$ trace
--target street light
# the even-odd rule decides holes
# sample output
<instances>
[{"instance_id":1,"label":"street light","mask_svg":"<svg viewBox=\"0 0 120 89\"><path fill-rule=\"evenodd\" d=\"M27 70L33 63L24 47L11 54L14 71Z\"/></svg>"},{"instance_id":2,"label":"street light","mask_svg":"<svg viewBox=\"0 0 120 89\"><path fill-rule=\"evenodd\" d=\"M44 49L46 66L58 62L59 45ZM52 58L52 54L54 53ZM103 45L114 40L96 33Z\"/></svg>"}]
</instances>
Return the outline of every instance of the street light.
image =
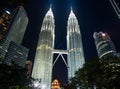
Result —
<instances>
[{"instance_id":1,"label":"street light","mask_svg":"<svg viewBox=\"0 0 120 89\"><path fill-rule=\"evenodd\" d=\"M41 84L41 89L46 89L47 87L44 83L42 86Z\"/></svg>"},{"instance_id":2,"label":"street light","mask_svg":"<svg viewBox=\"0 0 120 89\"><path fill-rule=\"evenodd\" d=\"M29 86L34 89L47 89L47 86L45 84L41 84L41 80L38 79L34 80L35 79L31 80L31 82Z\"/></svg>"},{"instance_id":3,"label":"street light","mask_svg":"<svg viewBox=\"0 0 120 89\"><path fill-rule=\"evenodd\" d=\"M34 87L39 87L40 84L39 81L34 81L36 82L33 82Z\"/></svg>"}]
</instances>

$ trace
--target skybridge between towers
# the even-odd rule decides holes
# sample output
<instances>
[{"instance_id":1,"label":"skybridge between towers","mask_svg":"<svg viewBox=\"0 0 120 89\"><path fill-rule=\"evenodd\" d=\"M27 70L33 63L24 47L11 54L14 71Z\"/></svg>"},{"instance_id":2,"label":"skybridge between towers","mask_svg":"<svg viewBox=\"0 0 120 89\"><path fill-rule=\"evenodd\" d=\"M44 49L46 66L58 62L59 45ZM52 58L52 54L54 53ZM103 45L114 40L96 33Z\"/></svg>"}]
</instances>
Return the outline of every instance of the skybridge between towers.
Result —
<instances>
[{"instance_id":1,"label":"skybridge between towers","mask_svg":"<svg viewBox=\"0 0 120 89\"><path fill-rule=\"evenodd\" d=\"M68 55L68 50L53 50L52 54L53 52L53 56L54 54L58 54L57 57L56 57L54 62L53 63L53 68L55 64L58 60L60 56L61 57L65 64L68 69L68 65L63 55L65 54Z\"/></svg>"}]
</instances>

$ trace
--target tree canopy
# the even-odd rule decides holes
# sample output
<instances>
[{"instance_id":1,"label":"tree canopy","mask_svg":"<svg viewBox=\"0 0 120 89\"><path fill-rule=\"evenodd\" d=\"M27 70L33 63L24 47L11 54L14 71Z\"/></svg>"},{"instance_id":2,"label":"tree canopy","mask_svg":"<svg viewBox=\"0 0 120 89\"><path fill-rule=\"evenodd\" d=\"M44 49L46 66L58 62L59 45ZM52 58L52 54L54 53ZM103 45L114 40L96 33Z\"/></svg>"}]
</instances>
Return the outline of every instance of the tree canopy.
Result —
<instances>
[{"instance_id":1,"label":"tree canopy","mask_svg":"<svg viewBox=\"0 0 120 89\"><path fill-rule=\"evenodd\" d=\"M85 89L119 89L120 81L120 58L117 58L113 57L115 58L110 58L102 60L103 59L98 59L98 58L88 61L84 64L83 68L82 68L77 71L76 71L75 75L76 76L70 79L70 83L68 84L69 85L64 88L67 89L78 89L76 88Z\"/></svg>"},{"instance_id":2,"label":"tree canopy","mask_svg":"<svg viewBox=\"0 0 120 89\"><path fill-rule=\"evenodd\" d=\"M25 87L28 87L26 86L28 82L28 81L26 77L26 74L27 70L25 67L24 69L16 67L17 66L9 66L4 64L0 64L0 89L23 89L23 86L25 88L24 89L27 89Z\"/></svg>"}]
</instances>

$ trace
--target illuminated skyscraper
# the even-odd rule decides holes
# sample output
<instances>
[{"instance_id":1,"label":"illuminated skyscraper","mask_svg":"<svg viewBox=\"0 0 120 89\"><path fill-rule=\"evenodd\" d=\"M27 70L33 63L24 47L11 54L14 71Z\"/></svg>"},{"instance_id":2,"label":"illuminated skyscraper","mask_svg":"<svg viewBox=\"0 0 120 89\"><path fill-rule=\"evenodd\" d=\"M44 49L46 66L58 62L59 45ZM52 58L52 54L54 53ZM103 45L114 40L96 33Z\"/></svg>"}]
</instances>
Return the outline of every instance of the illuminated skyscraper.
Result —
<instances>
[{"instance_id":1,"label":"illuminated skyscraper","mask_svg":"<svg viewBox=\"0 0 120 89\"><path fill-rule=\"evenodd\" d=\"M10 22L8 25L7 31L8 29L8 31L4 38L0 43L0 60L3 60L7 52L7 50L11 41L12 41L18 44L21 44L23 39L24 35L28 22L28 18L26 13L23 7L24 6L20 6L14 10L10 15L10 19L11 17Z\"/></svg>"},{"instance_id":2,"label":"illuminated skyscraper","mask_svg":"<svg viewBox=\"0 0 120 89\"><path fill-rule=\"evenodd\" d=\"M120 0L110 0L110 2L112 5L115 11L119 18L120 20Z\"/></svg>"},{"instance_id":3,"label":"illuminated skyscraper","mask_svg":"<svg viewBox=\"0 0 120 89\"><path fill-rule=\"evenodd\" d=\"M96 32L95 31L93 36L95 40L95 43L97 51L99 58L103 58L103 59L108 57L113 56L117 54L115 47L108 34L107 33L99 32L98 33Z\"/></svg>"},{"instance_id":4,"label":"illuminated skyscraper","mask_svg":"<svg viewBox=\"0 0 120 89\"><path fill-rule=\"evenodd\" d=\"M9 28L9 32L6 37L7 40L17 42L15 43L21 44L24 36L24 32L25 33L28 22L28 19L27 14L24 8L22 7L24 6L20 6L16 8L11 14L11 22Z\"/></svg>"},{"instance_id":5,"label":"illuminated skyscraper","mask_svg":"<svg viewBox=\"0 0 120 89\"><path fill-rule=\"evenodd\" d=\"M68 78L74 77L75 72L80 68L82 68L83 64L85 63L83 49L82 40L80 30L77 19L75 15L72 10L72 8L68 19L67 28L67 43L68 57L67 62L68 60Z\"/></svg>"},{"instance_id":6,"label":"illuminated skyscraper","mask_svg":"<svg viewBox=\"0 0 120 89\"><path fill-rule=\"evenodd\" d=\"M36 79L40 79L41 80L41 84L47 87L44 89L51 89L51 83L52 71L52 67L53 57L52 53L54 46L54 31L55 27L54 22L54 18L51 8L50 8L46 15L45 16L45 17L42 24L41 31L39 37L38 46L37 46L35 58L34 63L32 74L32 78Z\"/></svg>"},{"instance_id":7,"label":"illuminated skyscraper","mask_svg":"<svg viewBox=\"0 0 120 89\"><path fill-rule=\"evenodd\" d=\"M71 11L71 12L68 19L67 34L67 50L54 49L54 41L55 43L54 36L55 36L54 33L55 26L54 21L54 17L51 9L51 7L45 16L45 17L42 24L41 31L39 37L38 46L37 46L35 58L34 63L32 74L32 78L36 79L41 81L41 85L45 85L47 88L44 89L51 89L52 70L56 62L59 58L60 57L62 58L65 64L68 69L68 76L69 78L74 77L75 72L80 68L82 68L83 64L85 63L83 49L82 40L80 30L77 19L72 10ZM59 55L56 58L54 62L53 61L53 55L54 53ZM67 59L68 63L68 65L63 55L64 54L68 55Z\"/></svg>"}]
</instances>

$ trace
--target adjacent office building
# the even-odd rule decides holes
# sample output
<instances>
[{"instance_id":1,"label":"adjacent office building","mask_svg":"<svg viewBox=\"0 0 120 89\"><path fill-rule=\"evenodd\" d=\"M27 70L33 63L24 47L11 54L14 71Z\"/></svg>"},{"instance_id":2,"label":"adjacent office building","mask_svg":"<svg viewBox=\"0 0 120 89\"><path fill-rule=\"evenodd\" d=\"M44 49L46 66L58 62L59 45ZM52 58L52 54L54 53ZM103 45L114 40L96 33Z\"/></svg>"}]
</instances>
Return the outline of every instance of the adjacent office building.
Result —
<instances>
[{"instance_id":1,"label":"adjacent office building","mask_svg":"<svg viewBox=\"0 0 120 89\"><path fill-rule=\"evenodd\" d=\"M28 22L28 18L26 13L23 7L24 6L21 6L17 7L10 15L10 19L11 17L10 22L8 25L7 31L8 29L8 31L6 35L2 41L0 43L0 57L1 61L3 61L5 56L8 51L8 48L11 41L12 41L18 44L22 44L21 43L23 39L24 35Z\"/></svg>"},{"instance_id":2,"label":"adjacent office building","mask_svg":"<svg viewBox=\"0 0 120 89\"><path fill-rule=\"evenodd\" d=\"M19 45L16 43L12 41L11 42L9 46L7 54L5 56L4 62L2 63L9 65L15 65L19 67L17 68L25 68L25 66L27 59L28 53L29 51L26 47Z\"/></svg>"},{"instance_id":3,"label":"adjacent office building","mask_svg":"<svg viewBox=\"0 0 120 89\"><path fill-rule=\"evenodd\" d=\"M10 12L8 11L4 11L1 17L0 18L0 42L3 40L8 31L8 26L10 22Z\"/></svg>"},{"instance_id":4,"label":"adjacent office building","mask_svg":"<svg viewBox=\"0 0 120 89\"><path fill-rule=\"evenodd\" d=\"M111 39L107 33L99 32L94 32L94 35L93 36L95 40L95 43L98 55L100 59L104 59L111 56L115 56L117 53L117 52L113 43Z\"/></svg>"}]
</instances>

